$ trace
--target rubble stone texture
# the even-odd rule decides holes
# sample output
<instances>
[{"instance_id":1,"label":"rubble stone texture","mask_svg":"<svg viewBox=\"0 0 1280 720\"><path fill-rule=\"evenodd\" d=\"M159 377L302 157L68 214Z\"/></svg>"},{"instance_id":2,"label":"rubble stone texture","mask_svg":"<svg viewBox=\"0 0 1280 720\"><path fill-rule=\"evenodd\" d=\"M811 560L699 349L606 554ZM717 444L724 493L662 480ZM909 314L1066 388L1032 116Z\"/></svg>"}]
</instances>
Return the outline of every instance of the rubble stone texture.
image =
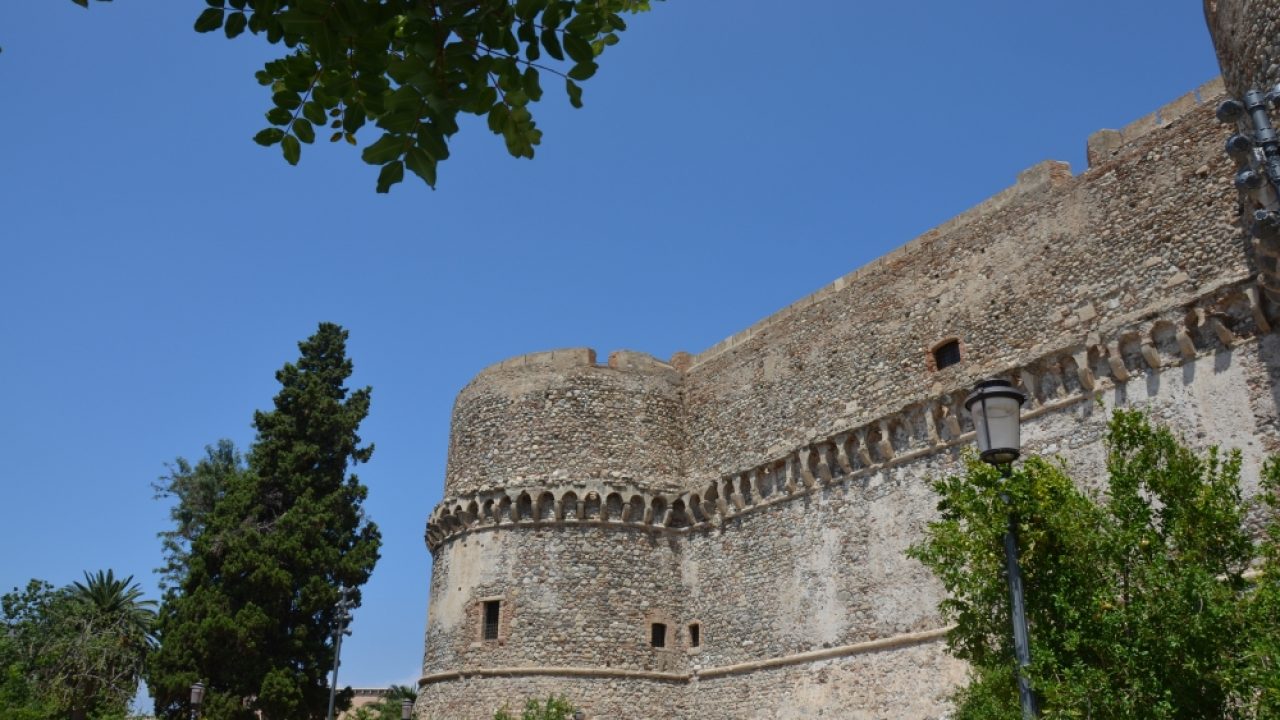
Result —
<instances>
[{"instance_id":1,"label":"rubble stone texture","mask_svg":"<svg viewBox=\"0 0 1280 720\"><path fill-rule=\"evenodd\" d=\"M1206 20L1223 74L1226 90L1230 96L1239 99L1250 89L1265 91L1280 90L1280 0L1205 0L1204 8ZM1280 302L1280 243L1252 241L1251 248L1257 258L1261 291L1273 301ZM1246 211L1242 227L1249 228L1248 217L1260 206L1255 202L1245 199ZM1241 121L1238 130L1246 133L1251 129Z\"/></svg>"},{"instance_id":2,"label":"rubble stone texture","mask_svg":"<svg viewBox=\"0 0 1280 720\"><path fill-rule=\"evenodd\" d=\"M428 519L427 542L434 558L418 719L487 719L503 704L518 709L527 697L564 693L591 718L943 718L966 669L945 653L940 587L923 567L903 555L936 513L928 479L956 471L974 433L962 401L974 381L995 376L1012 380L1031 396L1024 410L1024 450L1061 457L1086 484L1101 479L1105 421L1114 406L1144 406L1200 446L1214 443L1242 448L1251 482L1265 453L1280 449L1277 413L1280 340L1269 330L1280 314L1261 291L1222 142L1229 132L1212 117L1223 87L1217 80L1120 130L1103 131L1089 139L1090 168L1075 177L1063 163L1046 162L1023 173L1013 188L696 356L681 354L666 362L636 352L616 352L601 364L591 350L561 350L518 357L485 370L461 392L456 402L444 499ZM952 340L960 344L961 362L939 371L932 350ZM486 638L484 603L499 602L500 622ZM666 627L663 647L653 647L655 623Z\"/></svg>"}]
</instances>

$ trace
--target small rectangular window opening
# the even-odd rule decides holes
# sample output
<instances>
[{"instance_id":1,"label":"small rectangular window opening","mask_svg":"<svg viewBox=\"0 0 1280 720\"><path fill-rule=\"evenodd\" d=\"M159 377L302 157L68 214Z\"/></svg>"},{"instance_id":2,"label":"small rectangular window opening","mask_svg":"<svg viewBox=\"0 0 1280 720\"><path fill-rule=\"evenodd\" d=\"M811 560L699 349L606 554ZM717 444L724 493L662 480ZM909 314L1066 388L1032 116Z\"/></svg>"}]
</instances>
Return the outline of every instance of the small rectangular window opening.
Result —
<instances>
[{"instance_id":1,"label":"small rectangular window opening","mask_svg":"<svg viewBox=\"0 0 1280 720\"><path fill-rule=\"evenodd\" d=\"M500 610L501 600L492 600L483 602L484 615L483 622L483 639L487 641L490 640L497 640L499 633Z\"/></svg>"},{"instance_id":2,"label":"small rectangular window opening","mask_svg":"<svg viewBox=\"0 0 1280 720\"><path fill-rule=\"evenodd\" d=\"M936 369L941 370L947 367L958 364L961 360L959 340L951 340L939 346L933 351Z\"/></svg>"},{"instance_id":3,"label":"small rectangular window opening","mask_svg":"<svg viewBox=\"0 0 1280 720\"><path fill-rule=\"evenodd\" d=\"M688 626L690 648L696 648L700 646L700 624L694 623Z\"/></svg>"},{"instance_id":4,"label":"small rectangular window opening","mask_svg":"<svg viewBox=\"0 0 1280 720\"><path fill-rule=\"evenodd\" d=\"M666 645L666 640L667 626L662 623L651 623L651 646L655 648L664 648Z\"/></svg>"}]
</instances>

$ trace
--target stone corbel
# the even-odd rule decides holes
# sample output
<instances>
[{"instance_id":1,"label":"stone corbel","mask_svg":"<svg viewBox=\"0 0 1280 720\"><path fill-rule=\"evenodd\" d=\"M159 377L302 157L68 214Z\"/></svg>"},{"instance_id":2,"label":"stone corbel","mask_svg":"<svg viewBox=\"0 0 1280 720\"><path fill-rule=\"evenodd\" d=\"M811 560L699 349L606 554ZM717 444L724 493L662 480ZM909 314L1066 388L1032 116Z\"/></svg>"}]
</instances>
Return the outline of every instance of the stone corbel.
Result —
<instances>
[{"instance_id":1,"label":"stone corbel","mask_svg":"<svg viewBox=\"0 0 1280 720\"><path fill-rule=\"evenodd\" d=\"M940 443L940 434L937 427L934 413L935 405L932 403L925 403L922 407L926 436L930 446L934 446Z\"/></svg>"},{"instance_id":2,"label":"stone corbel","mask_svg":"<svg viewBox=\"0 0 1280 720\"><path fill-rule=\"evenodd\" d=\"M729 509L725 500L723 497L717 497L715 503L716 511L718 512L722 519L728 518L730 514Z\"/></svg>"},{"instance_id":3,"label":"stone corbel","mask_svg":"<svg viewBox=\"0 0 1280 720\"><path fill-rule=\"evenodd\" d=\"M1195 359L1197 353L1193 342L1185 328L1178 327L1175 335L1181 356L1186 362Z\"/></svg>"},{"instance_id":4,"label":"stone corbel","mask_svg":"<svg viewBox=\"0 0 1280 720\"><path fill-rule=\"evenodd\" d=\"M1225 325L1218 316L1207 316L1205 323L1209 329L1213 331L1223 345L1229 348L1234 346L1240 339L1229 329Z\"/></svg>"},{"instance_id":5,"label":"stone corbel","mask_svg":"<svg viewBox=\"0 0 1280 720\"><path fill-rule=\"evenodd\" d=\"M1081 351L1073 354L1073 359L1076 365L1076 371L1077 377L1082 387L1088 391L1092 391L1095 387L1096 383L1096 379L1092 370L1089 365L1087 351Z\"/></svg>"},{"instance_id":6,"label":"stone corbel","mask_svg":"<svg viewBox=\"0 0 1280 720\"><path fill-rule=\"evenodd\" d=\"M824 484L830 484L833 479L831 454L832 450L828 444L824 443L817 446L819 459L817 467L819 477Z\"/></svg>"},{"instance_id":7,"label":"stone corbel","mask_svg":"<svg viewBox=\"0 0 1280 720\"><path fill-rule=\"evenodd\" d=\"M877 445L877 449L884 461L890 461L894 456L894 451L890 439L890 435L888 425L884 419L879 422L879 429L881 438Z\"/></svg>"},{"instance_id":8,"label":"stone corbel","mask_svg":"<svg viewBox=\"0 0 1280 720\"><path fill-rule=\"evenodd\" d=\"M847 475L853 472L852 464L848 452L848 444L850 440L848 433L843 433L835 437L836 456L837 462L843 473Z\"/></svg>"},{"instance_id":9,"label":"stone corbel","mask_svg":"<svg viewBox=\"0 0 1280 720\"><path fill-rule=\"evenodd\" d=\"M1106 349L1108 364L1112 375L1116 382L1126 382L1131 376L1127 368L1124 363L1123 356L1120 351L1118 342L1110 344Z\"/></svg>"},{"instance_id":10,"label":"stone corbel","mask_svg":"<svg viewBox=\"0 0 1280 720\"><path fill-rule=\"evenodd\" d=\"M867 435L865 427L856 431L856 435L858 443L857 456L861 467L868 467L873 464L869 451L867 443Z\"/></svg>"},{"instance_id":11,"label":"stone corbel","mask_svg":"<svg viewBox=\"0 0 1280 720\"><path fill-rule=\"evenodd\" d=\"M1154 369L1160 369L1163 364L1158 352L1154 346L1149 343L1143 343L1140 348L1142 356L1149 366Z\"/></svg>"},{"instance_id":12,"label":"stone corbel","mask_svg":"<svg viewBox=\"0 0 1280 720\"><path fill-rule=\"evenodd\" d=\"M1261 332L1271 332L1271 327L1270 323L1266 317L1263 307L1263 302L1258 288L1252 285L1247 288L1246 293L1250 306L1251 311L1255 324Z\"/></svg>"},{"instance_id":13,"label":"stone corbel","mask_svg":"<svg viewBox=\"0 0 1280 720\"><path fill-rule=\"evenodd\" d=\"M793 455L793 462L797 466L799 475L804 487L811 488L816 484L816 480L812 472L809 467L809 460L812 452L806 447L801 449Z\"/></svg>"}]
</instances>

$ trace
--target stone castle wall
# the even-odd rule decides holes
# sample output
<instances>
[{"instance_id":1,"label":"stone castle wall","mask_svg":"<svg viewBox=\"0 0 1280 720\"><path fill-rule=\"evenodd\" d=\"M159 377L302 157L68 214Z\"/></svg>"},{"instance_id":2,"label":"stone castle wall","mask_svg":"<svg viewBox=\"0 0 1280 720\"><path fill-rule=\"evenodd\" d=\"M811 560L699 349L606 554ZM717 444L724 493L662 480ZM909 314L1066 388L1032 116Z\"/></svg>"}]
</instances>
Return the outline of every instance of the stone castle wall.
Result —
<instances>
[{"instance_id":1,"label":"stone castle wall","mask_svg":"<svg viewBox=\"0 0 1280 720\"><path fill-rule=\"evenodd\" d=\"M1211 118L1218 86L1211 84L1137 124L1090 138L1091 169L1073 178L1062 164L1046 163L1024 173L1016 187L698 356L679 355L667 364L637 353L617 354L603 367L585 349L524 356L485 371L458 396L445 499L428 519L427 538L434 560L419 718L489 718L503 703L517 707L525 697L564 692L593 718L940 718L966 670L943 652L938 583L904 553L936 511L927 479L955 471L974 433L961 401L975 379L1004 376L1029 391L1023 429L1028 452L1061 455L1078 478L1099 478L1107 408L1131 403L1146 406L1196 444L1220 443L1244 449L1247 473L1280 444L1276 415L1280 341L1269 331L1278 314L1258 291L1250 255L1236 223L1237 199L1220 145L1227 132ZM958 338L963 361L941 371L932 366L932 347ZM481 637L482 603L500 601L502 620L496 640ZM671 628L665 648L651 647L650 628L656 621ZM702 641L693 648L689 627L695 623Z\"/></svg>"}]
</instances>

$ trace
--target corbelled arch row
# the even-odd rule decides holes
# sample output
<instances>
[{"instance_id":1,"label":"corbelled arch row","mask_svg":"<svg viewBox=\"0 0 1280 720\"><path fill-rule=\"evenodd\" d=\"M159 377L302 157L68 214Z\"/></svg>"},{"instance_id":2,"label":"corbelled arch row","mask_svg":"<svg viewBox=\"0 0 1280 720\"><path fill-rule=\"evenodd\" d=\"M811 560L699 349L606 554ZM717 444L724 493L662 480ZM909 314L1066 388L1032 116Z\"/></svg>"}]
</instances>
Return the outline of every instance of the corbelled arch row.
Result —
<instances>
[{"instance_id":1,"label":"corbelled arch row","mask_svg":"<svg viewBox=\"0 0 1280 720\"><path fill-rule=\"evenodd\" d=\"M813 442L750 469L705 482L701 489L678 494L654 492L627 482L590 480L541 487L500 489L445 500L433 511L427 524L426 541L432 552L449 537L480 530L555 525L606 525L642 531L680 533L706 530L755 508L805 495L823 486L852 479L971 440L974 425L963 403L970 389L956 388L923 402L912 403L893 414ZM1023 413L1037 414L1076 403L1105 388L1120 385L1144 373L1191 362L1201 356L1226 351L1272 330L1272 320L1280 311L1269 304L1253 281L1223 286L1189 304L1112 328L1105 337L1095 333L1086 341L1047 353L1034 361L1000 374L1029 396Z\"/></svg>"}]
</instances>

